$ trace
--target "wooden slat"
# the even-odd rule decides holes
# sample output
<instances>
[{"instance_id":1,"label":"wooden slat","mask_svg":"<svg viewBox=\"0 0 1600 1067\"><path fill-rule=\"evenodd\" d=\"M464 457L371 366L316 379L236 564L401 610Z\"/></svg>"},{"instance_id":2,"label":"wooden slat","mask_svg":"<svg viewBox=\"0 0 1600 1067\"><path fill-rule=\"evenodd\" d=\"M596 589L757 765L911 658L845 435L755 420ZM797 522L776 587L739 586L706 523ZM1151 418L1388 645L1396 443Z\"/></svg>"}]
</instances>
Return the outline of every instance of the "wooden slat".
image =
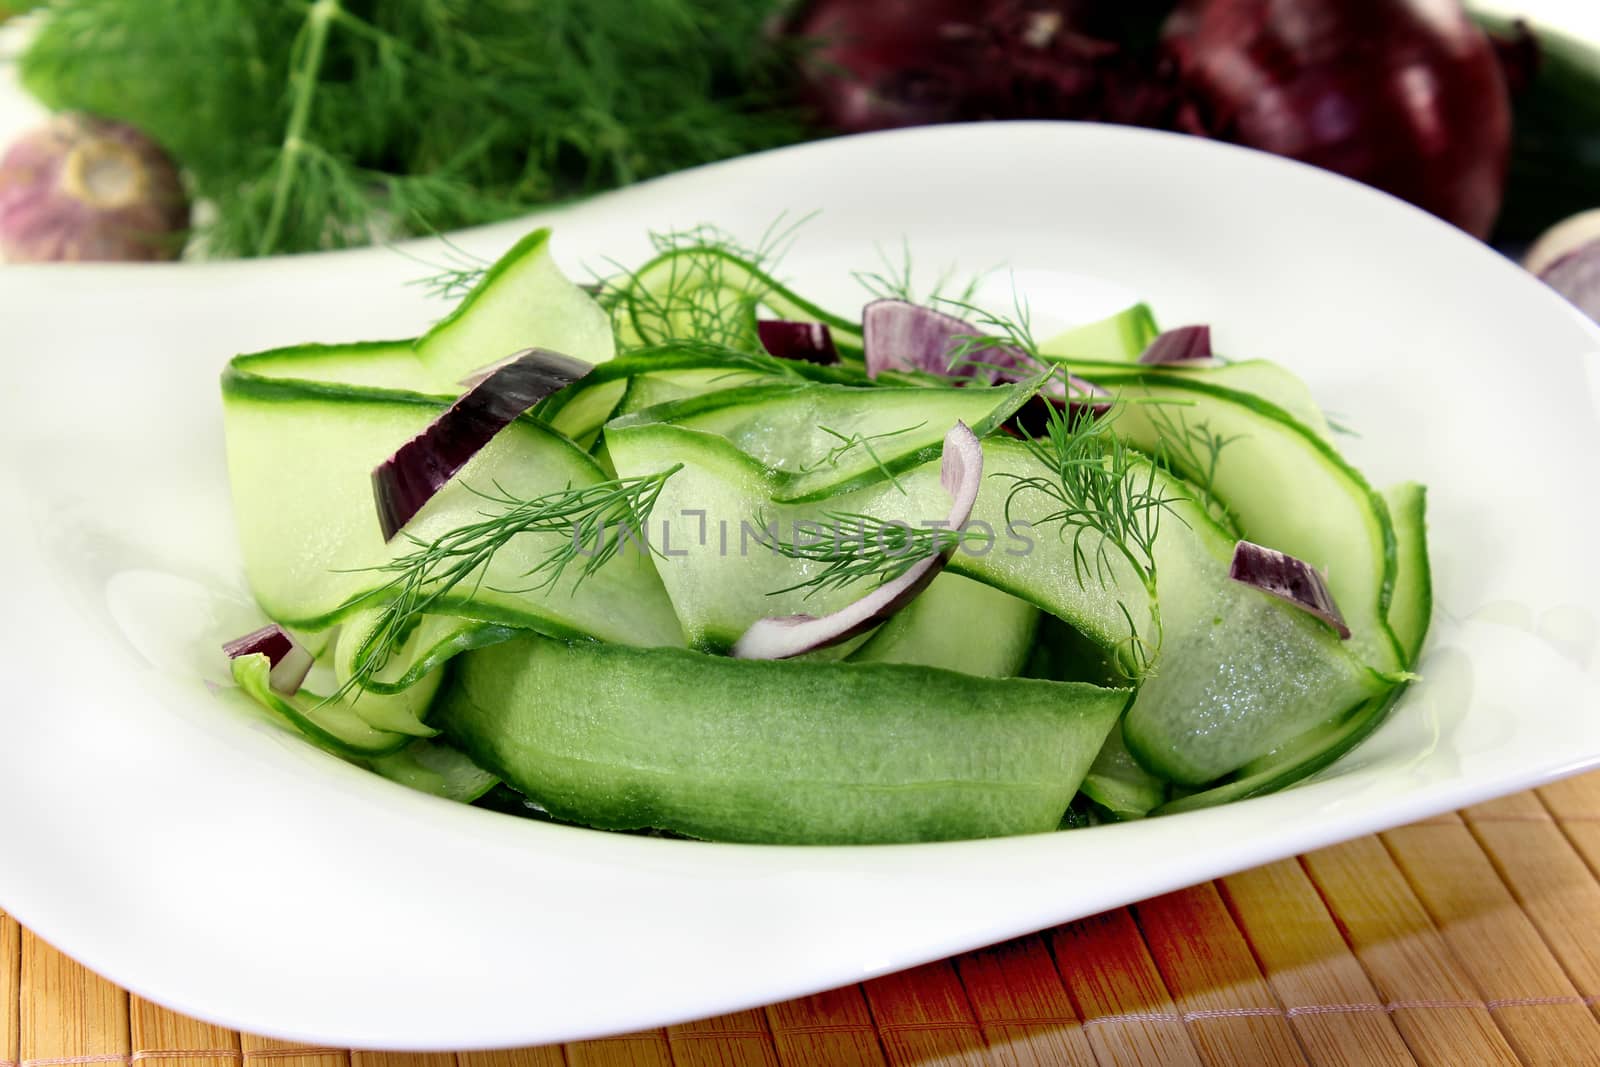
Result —
<instances>
[{"instance_id":1,"label":"wooden slat","mask_svg":"<svg viewBox=\"0 0 1600 1067\"><path fill-rule=\"evenodd\" d=\"M1160 1064L1176 1067L1203 1063L1129 912L1118 910L1062 927L1052 932L1051 945L1061 975L1070 993L1096 1057L1102 1067Z\"/></svg>"},{"instance_id":2,"label":"wooden slat","mask_svg":"<svg viewBox=\"0 0 1600 1067\"><path fill-rule=\"evenodd\" d=\"M1279 1003L1266 984L1247 946L1212 883L1149 899L1133 909L1153 959L1204 1060L1218 1067L1243 1063L1298 1064L1306 1062Z\"/></svg>"},{"instance_id":3,"label":"wooden slat","mask_svg":"<svg viewBox=\"0 0 1600 1067\"><path fill-rule=\"evenodd\" d=\"M83 1063L116 1063L125 1061L130 1053L128 994L69 959L30 932L23 931L20 969L19 1060L25 1063L50 1060L71 1060Z\"/></svg>"},{"instance_id":4,"label":"wooden slat","mask_svg":"<svg viewBox=\"0 0 1600 1067\"><path fill-rule=\"evenodd\" d=\"M238 1067L242 1056L239 1035L231 1030L207 1024L173 1012L138 997L130 997L130 1041L134 1056L138 1060L160 1061L166 1067Z\"/></svg>"},{"instance_id":5,"label":"wooden slat","mask_svg":"<svg viewBox=\"0 0 1600 1067\"><path fill-rule=\"evenodd\" d=\"M572 1067L671 1067L673 1061L665 1030L649 1030L566 1045L564 1050L568 1064Z\"/></svg>"},{"instance_id":6,"label":"wooden slat","mask_svg":"<svg viewBox=\"0 0 1600 1067\"><path fill-rule=\"evenodd\" d=\"M1500 876L1558 961L1580 995L1594 1004L1600 996L1600 884L1534 792L1471 809L1465 813L1468 825Z\"/></svg>"},{"instance_id":7,"label":"wooden slat","mask_svg":"<svg viewBox=\"0 0 1600 1067\"><path fill-rule=\"evenodd\" d=\"M537 1047L512 1050L463 1053L457 1053L458 1067L563 1067L566 1062L561 1046L557 1044Z\"/></svg>"},{"instance_id":8,"label":"wooden slat","mask_svg":"<svg viewBox=\"0 0 1600 1067\"><path fill-rule=\"evenodd\" d=\"M352 1067L456 1067L456 1058L454 1053L412 1053L352 1050L351 1055Z\"/></svg>"},{"instance_id":9,"label":"wooden slat","mask_svg":"<svg viewBox=\"0 0 1600 1067\"><path fill-rule=\"evenodd\" d=\"M1540 798L1558 821L1565 835L1596 877L1600 877L1600 771L1570 778L1538 790Z\"/></svg>"},{"instance_id":10,"label":"wooden slat","mask_svg":"<svg viewBox=\"0 0 1600 1067\"><path fill-rule=\"evenodd\" d=\"M865 982L862 986L890 1065L968 1065L984 1067L984 1043L966 995L951 963L947 960Z\"/></svg>"},{"instance_id":11,"label":"wooden slat","mask_svg":"<svg viewBox=\"0 0 1600 1067\"><path fill-rule=\"evenodd\" d=\"M1095 1058L1047 946L1035 935L959 957L955 965L990 1051L990 1063L1047 1067L1094 1067Z\"/></svg>"},{"instance_id":12,"label":"wooden slat","mask_svg":"<svg viewBox=\"0 0 1600 1067\"><path fill-rule=\"evenodd\" d=\"M887 1062L864 995L858 984L773 1005L766 1010L780 1062L789 1067L804 1067L811 1064L836 1064L840 1067L882 1067Z\"/></svg>"},{"instance_id":13,"label":"wooden slat","mask_svg":"<svg viewBox=\"0 0 1600 1067\"><path fill-rule=\"evenodd\" d=\"M1418 1062L1446 1067L1519 1063L1472 984L1466 979L1420 903L1378 839L1370 836L1303 856L1306 869L1344 935L1390 1010L1401 1034Z\"/></svg>"},{"instance_id":14,"label":"wooden slat","mask_svg":"<svg viewBox=\"0 0 1600 1067\"><path fill-rule=\"evenodd\" d=\"M759 1009L739 1012L703 1020L667 1027L667 1033L673 1059L679 1067L727 1067L731 1065L757 1067L778 1067L778 1060L764 1011Z\"/></svg>"},{"instance_id":15,"label":"wooden slat","mask_svg":"<svg viewBox=\"0 0 1600 1067\"><path fill-rule=\"evenodd\" d=\"M21 928L11 916L0 910L0 1062L13 1066L20 1057L19 1040L19 1027L21 948Z\"/></svg>"},{"instance_id":16,"label":"wooden slat","mask_svg":"<svg viewBox=\"0 0 1600 1067\"><path fill-rule=\"evenodd\" d=\"M312 1046L266 1038L244 1032L239 1036L246 1067L350 1067L350 1054L347 1050Z\"/></svg>"},{"instance_id":17,"label":"wooden slat","mask_svg":"<svg viewBox=\"0 0 1600 1067\"><path fill-rule=\"evenodd\" d=\"M1225 878L1220 884L1222 896L1272 988L1289 1016L1309 1061L1325 1067L1409 1067L1416 1062L1382 1004L1368 976L1350 950L1300 863L1288 860Z\"/></svg>"},{"instance_id":18,"label":"wooden slat","mask_svg":"<svg viewBox=\"0 0 1600 1067\"><path fill-rule=\"evenodd\" d=\"M1600 1066L1600 1026L1528 918L1523 913L1464 824L1454 816L1449 824L1405 827L1382 835L1396 862L1448 942L1457 959L1482 996L1520 1059L1531 1067Z\"/></svg>"}]
</instances>

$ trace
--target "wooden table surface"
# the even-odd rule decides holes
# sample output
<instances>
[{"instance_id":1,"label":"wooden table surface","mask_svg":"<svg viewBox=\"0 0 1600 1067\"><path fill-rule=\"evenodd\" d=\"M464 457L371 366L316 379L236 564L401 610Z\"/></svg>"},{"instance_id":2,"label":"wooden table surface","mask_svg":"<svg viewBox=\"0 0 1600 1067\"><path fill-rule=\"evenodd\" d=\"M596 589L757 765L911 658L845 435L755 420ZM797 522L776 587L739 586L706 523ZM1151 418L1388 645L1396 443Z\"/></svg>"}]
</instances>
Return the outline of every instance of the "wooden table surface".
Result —
<instances>
[{"instance_id":1,"label":"wooden table surface","mask_svg":"<svg viewBox=\"0 0 1600 1067\"><path fill-rule=\"evenodd\" d=\"M533 1067L537 1065L882 1065L886 1064L1169 1065L1600 1064L1600 777L1596 773L1208 883L977 952L800 1000L644 1033L512 1052L416 1055L293 1046L196 1022L126 993L82 968L0 915L0 1067L41 1067L169 1061L173 1067Z\"/></svg>"}]
</instances>

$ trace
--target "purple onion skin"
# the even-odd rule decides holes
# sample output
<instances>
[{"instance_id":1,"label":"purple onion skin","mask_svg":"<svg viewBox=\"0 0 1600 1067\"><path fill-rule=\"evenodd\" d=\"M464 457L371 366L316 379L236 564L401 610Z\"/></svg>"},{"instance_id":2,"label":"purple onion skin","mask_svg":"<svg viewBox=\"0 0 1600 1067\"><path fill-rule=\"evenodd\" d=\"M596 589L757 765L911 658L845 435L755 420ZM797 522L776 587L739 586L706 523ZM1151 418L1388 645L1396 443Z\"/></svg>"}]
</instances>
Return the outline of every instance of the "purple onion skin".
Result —
<instances>
[{"instance_id":1,"label":"purple onion skin","mask_svg":"<svg viewBox=\"0 0 1600 1067\"><path fill-rule=\"evenodd\" d=\"M1148 365L1177 365L1209 363L1213 357L1209 325L1193 325L1173 329L1160 333L1139 357L1138 363Z\"/></svg>"},{"instance_id":2,"label":"purple onion skin","mask_svg":"<svg viewBox=\"0 0 1600 1067\"><path fill-rule=\"evenodd\" d=\"M386 541L394 537L439 490L486 444L536 403L586 375L593 367L585 361L540 349L529 349L518 357L502 363L420 433L373 470L372 481L381 530Z\"/></svg>"},{"instance_id":3,"label":"purple onion skin","mask_svg":"<svg viewBox=\"0 0 1600 1067\"><path fill-rule=\"evenodd\" d=\"M1351 633L1323 577L1314 567L1292 556L1242 539L1236 545L1229 572L1229 577L1289 603L1328 624L1346 641L1351 637Z\"/></svg>"},{"instance_id":4,"label":"purple onion skin","mask_svg":"<svg viewBox=\"0 0 1600 1067\"><path fill-rule=\"evenodd\" d=\"M757 322L758 338L767 352L777 358L803 361L819 365L833 365L841 362L829 327L822 323L762 319Z\"/></svg>"},{"instance_id":5,"label":"purple onion skin","mask_svg":"<svg viewBox=\"0 0 1600 1067\"><path fill-rule=\"evenodd\" d=\"M182 249L181 236L189 221L189 207L176 166L157 144L131 126L77 113L64 113L15 142L0 160L0 257L10 262L140 261L174 259Z\"/></svg>"},{"instance_id":6,"label":"purple onion skin","mask_svg":"<svg viewBox=\"0 0 1600 1067\"><path fill-rule=\"evenodd\" d=\"M1180 108L1179 128L1293 158L1349 176L1399 196L1483 239L1499 214L1511 151L1511 101L1494 48L1457 0L1182 0L1164 28L1165 45L1179 72L1186 104Z\"/></svg>"},{"instance_id":7,"label":"purple onion skin","mask_svg":"<svg viewBox=\"0 0 1600 1067\"><path fill-rule=\"evenodd\" d=\"M1540 278L1565 297L1592 320L1600 324L1600 240L1595 240L1576 248L1557 259L1541 273Z\"/></svg>"}]
</instances>

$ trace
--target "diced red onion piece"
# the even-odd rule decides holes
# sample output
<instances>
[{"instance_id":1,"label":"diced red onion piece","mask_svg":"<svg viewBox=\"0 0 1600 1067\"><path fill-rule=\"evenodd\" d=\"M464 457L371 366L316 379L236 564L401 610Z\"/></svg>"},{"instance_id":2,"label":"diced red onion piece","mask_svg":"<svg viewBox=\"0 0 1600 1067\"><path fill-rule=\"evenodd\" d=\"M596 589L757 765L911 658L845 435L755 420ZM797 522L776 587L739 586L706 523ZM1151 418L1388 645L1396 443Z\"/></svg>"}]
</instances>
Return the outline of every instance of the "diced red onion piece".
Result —
<instances>
[{"instance_id":1,"label":"diced red onion piece","mask_svg":"<svg viewBox=\"0 0 1600 1067\"><path fill-rule=\"evenodd\" d=\"M1342 639L1350 639L1351 633L1341 614L1321 573L1305 562L1281 552L1242 540L1237 544L1230 568L1229 577L1293 604L1327 623L1337 631Z\"/></svg>"},{"instance_id":2,"label":"diced red onion piece","mask_svg":"<svg viewBox=\"0 0 1600 1067\"><path fill-rule=\"evenodd\" d=\"M1553 262L1540 274L1540 278L1570 301L1591 319L1600 322L1600 240L1595 240L1567 253Z\"/></svg>"},{"instance_id":3,"label":"diced red onion piece","mask_svg":"<svg viewBox=\"0 0 1600 1067\"><path fill-rule=\"evenodd\" d=\"M940 552L918 561L903 574L836 612L820 617L803 614L764 618L752 624L731 649L733 657L748 659L784 659L838 644L885 621L916 598L944 567L950 552ZM958 421L945 437L941 466L941 483L953 498L944 529L961 530L969 519L982 483L983 455L980 441L965 424Z\"/></svg>"},{"instance_id":4,"label":"diced red onion piece","mask_svg":"<svg viewBox=\"0 0 1600 1067\"><path fill-rule=\"evenodd\" d=\"M1212 365L1213 354L1209 325L1190 325L1162 332L1154 339L1139 357L1138 363L1148 365Z\"/></svg>"},{"instance_id":5,"label":"diced red onion piece","mask_svg":"<svg viewBox=\"0 0 1600 1067\"><path fill-rule=\"evenodd\" d=\"M266 655L270 664L269 685L275 691L290 695L296 693L312 668L314 656L295 641L290 634L279 625L273 624L223 644L223 650L230 660L256 654Z\"/></svg>"},{"instance_id":6,"label":"diced red onion piece","mask_svg":"<svg viewBox=\"0 0 1600 1067\"><path fill-rule=\"evenodd\" d=\"M983 335L981 330L962 319L931 308L896 299L881 299L868 304L863 311L863 345L868 377L875 378L884 371L916 371L954 378L975 378L992 382L995 372L992 365L1012 366L1023 354L1013 349L987 348L974 351L969 358L952 367L958 351L964 342Z\"/></svg>"},{"instance_id":7,"label":"diced red onion piece","mask_svg":"<svg viewBox=\"0 0 1600 1067\"><path fill-rule=\"evenodd\" d=\"M470 391L476 388L498 371L522 358L525 353L517 352L475 370L458 381L458 385L465 391Z\"/></svg>"},{"instance_id":8,"label":"diced red onion piece","mask_svg":"<svg viewBox=\"0 0 1600 1067\"><path fill-rule=\"evenodd\" d=\"M380 524L385 540L390 540L480 449L537 402L587 375L593 365L561 354L535 348L523 352L497 366L417 436L405 444L373 471L373 484Z\"/></svg>"},{"instance_id":9,"label":"diced red onion piece","mask_svg":"<svg viewBox=\"0 0 1600 1067\"><path fill-rule=\"evenodd\" d=\"M839 356L829 327L822 323L764 319L757 322L758 337L767 352L777 358L803 361L821 365L831 365L839 362Z\"/></svg>"}]
</instances>

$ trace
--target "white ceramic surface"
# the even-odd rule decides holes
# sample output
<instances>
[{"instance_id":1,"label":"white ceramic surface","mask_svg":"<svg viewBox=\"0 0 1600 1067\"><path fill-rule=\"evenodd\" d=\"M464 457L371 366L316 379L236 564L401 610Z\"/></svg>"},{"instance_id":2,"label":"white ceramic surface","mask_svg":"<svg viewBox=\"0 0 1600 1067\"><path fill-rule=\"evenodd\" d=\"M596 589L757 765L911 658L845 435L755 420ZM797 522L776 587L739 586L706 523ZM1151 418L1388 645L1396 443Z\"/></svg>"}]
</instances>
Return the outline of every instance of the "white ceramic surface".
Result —
<instances>
[{"instance_id":1,"label":"white ceramic surface","mask_svg":"<svg viewBox=\"0 0 1600 1067\"><path fill-rule=\"evenodd\" d=\"M852 982L1600 764L1594 461L1600 454L1600 333L1551 292L1466 236L1390 198L1320 172L1241 150L1150 132L1059 124L942 128L828 142L701 169L552 213L559 256L572 268L643 257L646 231L713 220L752 238L779 213L821 212L803 229L784 272L839 307L861 299L845 272L908 238L921 264L1013 265L1040 313L1067 320L1137 292L1170 324L1210 320L1223 351L1285 361L1359 434L1347 448L1378 484L1413 476L1430 484L1438 611L1421 681L1376 737L1310 785L1216 810L1054 835L924 846L814 849L728 846L621 836L521 821L428 799L341 764L247 714L206 684L223 678L215 643L254 618L243 589L224 476L216 376L231 353L280 343L406 335L442 312L408 281L427 271L392 249L207 266L0 269L0 557L7 561L0 658L9 685L0 709L0 903L47 939L128 988L181 1010L243 1028L338 1045L466 1048L577 1038L706 1015ZM487 256L506 248L532 221L460 234L458 244Z\"/></svg>"}]
</instances>

